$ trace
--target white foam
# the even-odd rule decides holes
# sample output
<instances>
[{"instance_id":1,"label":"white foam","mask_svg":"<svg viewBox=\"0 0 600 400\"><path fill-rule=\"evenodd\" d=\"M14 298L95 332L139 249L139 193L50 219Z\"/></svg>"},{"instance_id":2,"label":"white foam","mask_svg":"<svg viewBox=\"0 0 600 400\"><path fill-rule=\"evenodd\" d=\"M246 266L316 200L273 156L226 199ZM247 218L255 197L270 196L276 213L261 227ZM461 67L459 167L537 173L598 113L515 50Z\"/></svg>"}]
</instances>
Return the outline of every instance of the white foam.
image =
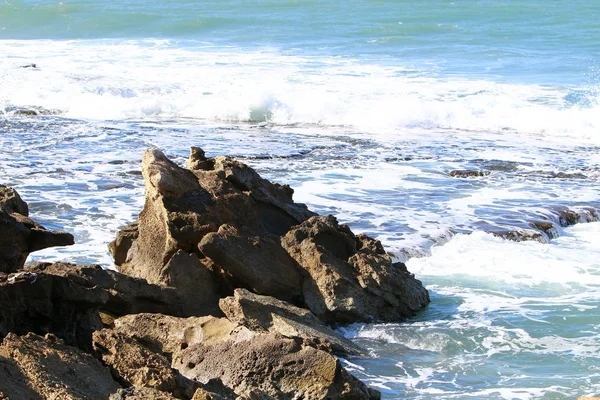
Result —
<instances>
[{"instance_id":1,"label":"white foam","mask_svg":"<svg viewBox=\"0 0 600 400\"><path fill-rule=\"evenodd\" d=\"M249 52L235 49L216 49L196 42L183 46L165 41L0 41L0 51L11 56L0 61L0 83L3 88L0 105L35 106L61 110L72 118L113 119L151 117L165 118L180 117L216 121L269 121L276 124L317 124L327 126L350 126L372 132L430 128L495 132L512 131L558 139L568 137L599 143L600 105L594 99L591 106L569 106L564 99L570 89L499 83L490 81L453 78L425 78L419 73L397 74L402 65L380 66L347 59L290 56L271 50ZM38 64L38 70L18 67L31 62Z\"/></svg>"}]
</instances>

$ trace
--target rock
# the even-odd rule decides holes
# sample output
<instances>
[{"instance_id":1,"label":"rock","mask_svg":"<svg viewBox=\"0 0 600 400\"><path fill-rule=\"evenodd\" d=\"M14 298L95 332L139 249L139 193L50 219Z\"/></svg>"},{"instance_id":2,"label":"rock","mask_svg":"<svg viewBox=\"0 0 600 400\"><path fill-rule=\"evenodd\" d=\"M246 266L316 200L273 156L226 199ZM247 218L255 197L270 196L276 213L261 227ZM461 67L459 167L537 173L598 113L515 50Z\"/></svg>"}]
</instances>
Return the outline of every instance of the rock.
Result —
<instances>
[{"instance_id":1,"label":"rock","mask_svg":"<svg viewBox=\"0 0 600 400\"><path fill-rule=\"evenodd\" d=\"M12 334L7 335L0 346L0 364L6 368L0 368L0 392L11 399L63 399L82 400L105 399L121 387L113 380L108 369L92 356L82 352L78 349L64 344L55 337L49 335L43 337L30 333L22 337Z\"/></svg>"},{"instance_id":2,"label":"rock","mask_svg":"<svg viewBox=\"0 0 600 400\"><path fill-rule=\"evenodd\" d=\"M116 319L114 332L122 333L144 345L151 351L162 354L171 360L171 367L176 369L185 377L203 385L205 389L211 390L211 384L219 380L235 394L246 398L275 399L336 399L340 398L373 399L379 398L379 393L370 389L348 373L334 357L325 351L314 348L300 340L285 338L277 334L254 332L225 318L204 317L177 318L168 316L147 314L135 314ZM224 395L222 387L218 392Z\"/></svg>"},{"instance_id":3,"label":"rock","mask_svg":"<svg viewBox=\"0 0 600 400\"><path fill-rule=\"evenodd\" d=\"M103 363L112 369L113 374L122 385L128 387L132 386L138 388L144 387L154 389L179 398L191 398L194 394L197 385L192 381L183 377L176 371L171 368L169 360L163 355L150 351L134 339L124 334L105 329L93 333L93 348L100 356Z\"/></svg>"},{"instance_id":4,"label":"rock","mask_svg":"<svg viewBox=\"0 0 600 400\"><path fill-rule=\"evenodd\" d=\"M181 292L182 298L190 298L190 304L196 304L195 315L213 314L218 312L216 292L218 288L229 288L227 272L229 268L205 257L198 245L207 234L218 231L220 226L226 224L245 228L257 236L271 232L285 232L293 225L313 215L304 205L297 204L292 201L292 191L289 187L273 184L259 177L256 172L244 164L222 157L207 160L202 149L193 147L188 165L193 171L178 167L157 149L149 150L144 154L142 170L146 186L146 201L136 225L130 225L119 233L116 240L109 246L120 271L126 274L146 279L151 283L174 286ZM284 266L281 272L292 274L288 277L278 279L282 282L293 282L291 296L299 294L298 273ZM290 296L289 287L280 287L277 293L284 293ZM238 282L238 274L228 276ZM231 270L240 271L233 264ZM244 282L252 287L255 283Z\"/></svg>"},{"instance_id":5,"label":"rock","mask_svg":"<svg viewBox=\"0 0 600 400\"><path fill-rule=\"evenodd\" d=\"M515 230L497 231L491 232L494 236L499 237L503 239L517 242L526 241L537 241L541 243L548 243L548 237L538 231L529 229L521 229L519 230Z\"/></svg>"},{"instance_id":6,"label":"rock","mask_svg":"<svg viewBox=\"0 0 600 400\"><path fill-rule=\"evenodd\" d=\"M545 220L546 221L531 221L530 224L532 227L544 233L548 238L548 239L552 239L558 237L559 235L557 230L553 223L549 221Z\"/></svg>"},{"instance_id":7,"label":"rock","mask_svg":"<svg viewBox=\"0 0 600 400\"><path fill-rule=\"evenodd\" d=\"M364 235L355 236L346 225L340 226L334 216L317 216L313 217L289 231L281 240L282 246L311 277L304 280L303 290L305 305L324 322L345 324L357 322L380 321L398 321L414 316L416 312L426 306L429 302L428 292L401 263L393 264L380 243Z\"/></svg>"},{"instance_id":8,"label":"rock","mask_svg":"<svg viewBox=\"0 0 600 400\"><path fill-rule=\"evenodd\" d=\"M277 237L273 238L266 236L261 237L252 235L252 232L241 231L230 225L224 224L215 232L207 234L199 244L200 251L211 259L223 269L234 287L248 288L256 293L273 296L285 300L298 300L301 296L301 284L300 269L293 260L282 247Z\"/></svg>"},{"instance_id":9,"label":"rock","mask_svg":"<svg viewBox=\"0 0 600 400\"><path fill-rule=\"evenodd\" d=\"M27 266L26 270L12 274L0 274L0 324L0 338L12 332L22 335L31 332L40 334L53 333L65 340L67 344L74 345L85 350L91 350L91 333L103 327L100 311L117 317L128 313L145 312L162 312L178 315L184 314L179 299L174 289L149 284L142 280L126 276L113 271L105 270L98 266L83 266L61 263L35 263Z\"/></svg>"},{"instance_id":10,"label":"rock","mask_svg":"<svg viewBox=\"0 0 600 400\"><path fill-rule=\"evenodd\" d=\"M454 170L449 172L449 175L453 177L463 178L474 177L481 177L485 176L490 175L490 171L469 170Z\"/></svg>"},{"instance_id":11,"label":"rock","mask_svg":"<svg viewBox=\"0 0 600 400\"><path fill-rule=\"evenodd\" d=\"M2 185L0 185L0 209L4 210L9 214L13 213L17 213L25 216L29 215L28 207L27 203L23 201L17 191L13 188Z\"/></svg>"},{"instance_id":12,"label":"rock","mask_svg":"<svg viewBox=\"0 0 600 400\"><path fill-rule=\"evenodd\" d=\"M59 231L49 231L40 225L34 222L26 216L15 212L9 213L4 209L0 209L0 272L13 272L22 268L29 254L35 251L50 247L71 245L75 243L72 235L68 233ZM21 207L14 202L7 202L4 207Z\"/></svg>"},{"instance_id":13,"label":"rock","mask_svg":"<svg viewBox=\"0 0 600 400\"><path fill-rule=\"evenodd\" d=\"M564 227L572 225L579 223L581 219L581 215L580 214L576 212L571 210L565 209L560 212L559 217L560 224Z\"/></svg>"},{"instance_id":14,"label":"rock","mask_svg":"<svg viewBox=\"0 0 600 400\"><path fill-rule=\"evenodd\" d=\"M220 300L220 307L229 320L244 326L255 332L267 332L276 333L289 338L300 338L309 343L315 343L315 347L319 348L324 346L341 355L349 355L360 356L365 354L366 352L325 325L313 314L309 311L292 305L272 297L256 295L244 289L236 289L233 296Z\"/></svg>"},{"instance_id":15,"label":"rock","mask_svg":"<svg viewBox=\"0 0 600 400\"><path fill-rule=\"evenodd\" d=\"M179 368L183 375L200 382L205 382L211 379L219 378L238 395L266 399L380 399L378 391L370 389L347 372L336 358L324 351L307 346L295 340L268 334L261 334L249 341L226 341L210 346L194 345L182 350L174 357L173 365Z\"/></svg>"},{"instance_id":16,"label":"rock","mask_svg":"<svg viewBox=\"0 0 600 400\"><path fill-rule=\"evenodd\" d=\"M171 395L162 391L150 388L142 387L131 387L124 389L120 389L109 397L108 400L178 400L178 398Z\"/></svg>"}]
</instances>

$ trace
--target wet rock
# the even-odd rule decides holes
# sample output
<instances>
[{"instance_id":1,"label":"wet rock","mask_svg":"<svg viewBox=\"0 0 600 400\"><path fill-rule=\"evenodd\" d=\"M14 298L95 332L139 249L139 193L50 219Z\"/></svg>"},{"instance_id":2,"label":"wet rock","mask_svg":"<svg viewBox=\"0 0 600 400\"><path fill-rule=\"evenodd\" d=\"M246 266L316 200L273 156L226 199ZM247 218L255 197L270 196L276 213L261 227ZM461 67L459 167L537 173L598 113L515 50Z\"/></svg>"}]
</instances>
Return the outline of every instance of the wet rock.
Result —
<instances>
[{"instance_id":1,"label":"wet rock","mask_svg":"<svg viewBox=\"0 0 600 400\"><path fill-rule=\"evenodd\" d=\"M454 170L449 172L449 175L453 177L463 178L474 177L481 177L489 175L490 173L489 171L469 170Z\"/></svg>"},{"instance_id":2,"label":"wet rock","mask_svg":"<svg viewBox=\"0 0 600 400\"><path fill-rule=\"evenodd\" d=\"M355 236L346 225L340 225L333 216L317 216L313 217L289 231L281 240L282 246L311 277L304 280L303 289L304 300L307 307L322 320L331 323L348 323L374 321L397 321L411 317L429 303L429 296L427 291L401 263L393 264L380 243L364 235Z\"/></svg>"},{"instance_id":3,"label":"wet rock","mask_svg":"<svg viewBox=\"0 0 600 400\"><path fill-rule=\"evenodd\" d=\"M120 274L114 271L105 270L98 266L83 266L61 263L33 263L21 272L10 274L0 274L0 324L0 338L11 332L23 335L29 332L41 334L52 333L65 340L67 344L74 345L85 350L91 350L91 332L102 328L104 324L100 314L115 316L140 312L163 312L176 315L183 315L179 298L174 289L149 284L145 281Z\"/></svg>"},{"instance_id":4,"label":"wet rock","mask_svg":"<svg viewBox=\"0 0 600 400\"><path fill-rule=\"evenodd\" d=\"M581 219L581 215L580 214L576 212L571 210L566 209L562 211L561 211L559 215L559 219L561 226L565 227L579 223Z\"/></svg>"},{"instance_id":5,"label":"wet rock","mask_svg":"<svg viewBox=\"0 0 600 400\"><path fill-rule=\"evenodd\" d=\"M548 237L538 231L526 229L521 229L517 230L495 231L491 233L495 236L507 240L519 242L524 241L537 241L541 243L548 243Z\"/></svg>"},{"instance_id":6,"label":"wet rock","mask_svg":"<svg viewBox=\"0 0 600 400\"><path fill-rule=\"evenodd\" d=\"M229 320L244 326L255 332L267 332L276 333L284 337L304 339L307 343L314 343L317 348L327 347L337 354L360 356L365 354L366 352L325 325L313 314L308 310L294 306L283 301L267 296L256 295L244 289L236 289L234 295L220 300L220 306Z\"/></svg>"},{"instance_id":7,"label":"wet rock","mask_svg":"<svg viewBox=\"0 0 600 400\"><path fill-rule=\"evenodd\" d=\"M108 369L92 356L84 353L78 349L64 344L58 339L50 335L43 337L31 333L20 337L14 334L7 335L0 346L0 392L10 399L70 399L74 400L105 399L121 387L114 381Z\"/></svg>"},{"instance_id":8,"label":"wet rock","mask_svg":"<svg viewBox=\"0 0 600 400\"><path fill-rule=\"evenodd\" d=\"M241 287L250 289L256 293L269 295L286 300L294 300L301 297L301 279L298 266L282 247L277 237L256 236L249 232L240 231L233 226L224 224L216 232L207 234L199 244L199 248L202 253L210 258L223 269L234 287Z\"/></svg>"},{"instance_id":9,"label":"wet rock","mask_svg":"<svg viewBox=\"0 0 600 400\"><path fill-rule=\"evenodd\" d=\"M558 232L556 228L552 222L548 221L533 221L529 223L532 227L542 232L547 235L548 238L551 239L558 237Z\"/></svg>"}]
</instances>

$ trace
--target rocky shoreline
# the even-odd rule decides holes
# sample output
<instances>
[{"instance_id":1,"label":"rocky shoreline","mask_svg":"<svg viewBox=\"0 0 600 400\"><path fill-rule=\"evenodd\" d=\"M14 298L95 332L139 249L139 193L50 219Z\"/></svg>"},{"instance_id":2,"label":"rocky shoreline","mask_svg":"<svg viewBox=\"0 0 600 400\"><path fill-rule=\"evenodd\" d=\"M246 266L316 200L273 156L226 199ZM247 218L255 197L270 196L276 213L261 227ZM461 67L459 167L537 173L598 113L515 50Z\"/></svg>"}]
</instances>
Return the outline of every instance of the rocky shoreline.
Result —
<instances>
[{"instance_id":1,"label":"rocky shoreline","mask_svg":"<svg viewBox=\"0 0 600 400\"><path fill-rule=\"evenodd\" d=\"M123 228L109 247L119 271L64 263L24 263L29 253L47 247L73 244L73 236L64 232L48 231L28 218L27 205L12 188L0 187L0 339L0 399L378 399L380 394L349 374L335 356L359 357L365 352L330 328L355 322L400 321L412 316L430 302L428 292L402 263L393 263L379 241L354 233L331 216L319 216L292 200L293 189L262 179L251 167L226 157L207 158L200 148L192 148L187 168L179 167L157 150L148 150L143 157L142 171L146 188L145 203L137 221Z\"/></svg>"}]
</instances>

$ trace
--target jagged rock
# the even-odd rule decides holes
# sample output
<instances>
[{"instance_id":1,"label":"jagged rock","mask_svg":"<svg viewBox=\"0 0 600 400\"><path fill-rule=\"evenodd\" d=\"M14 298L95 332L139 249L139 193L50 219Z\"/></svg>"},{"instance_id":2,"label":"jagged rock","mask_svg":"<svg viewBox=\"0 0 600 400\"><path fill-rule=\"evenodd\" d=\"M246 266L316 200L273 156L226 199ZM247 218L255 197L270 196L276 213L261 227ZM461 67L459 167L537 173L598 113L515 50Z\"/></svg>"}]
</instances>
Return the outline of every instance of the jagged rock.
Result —
<instances>
[{"instance_id":1,"label":"jagged rock","mask_svg":"<svg viewBox=\"0 0 600 400\"><path fill-rule=\"evenodd\" d=\"M225 386L241 397L266 399L283 399L302 398L307 399L378 399L379 393L370 389L348 373L334 357L325 351L313 347L301 340L285 338L277 334L254 332L225 318L205 317L177 318L168 316L145 314L124 316L116 320L114 331L125 333L152 351L160 353L171 359L171 366L189 379L205 385L220 379Z\"/></svg>"},{"instance_id":2,"label":"jagged rock","mask_svg":"<svg viewBox=\"0 0 600 400\"><path fill-rule=\"evenodd\" d=\"M581 220L581 215L578 213L574 211L566 209L560 212L559 219L561 226L565 227L568 226L576 224Z\"/></svg>"},{"instance_id":3,"label":"jagged rock","mask_svg":"<svg viewBox=\"0 0 600 400\"><path fill-rule=\"evenodd\" d=\"M92 356L82 352L78 349L64 344L58 339L50 335L43 337L29 333L21 338L14 334L7 335L0 346L0 366L5 367L0 369L0 392L11 399L45 399L96 400L105 399L121 387L113 380L108 369Z\"/></svg>"},{"instance_id":4,"label":"jagged rock","mask_svg":"<svg viewBox=\"0 0 600 400\"><path fill-rule=\"evenodd\" d=\"M346 371L337 359L328 353L303 344L295 340L269 334L261 334L249 341L224 341L211 346L199 344L187 347L174 356L173 363L188 378L203 382L217 378L237 393L264 399L379 399L380 395L377 391L370 389Z\"/></svg>"},{"instance_id":5,"label":"jagged rock","mask_svg":"<svg viewBox=\"0 0 600 400\"><path fill-rule=\"evenodd\" d=\"M100 311L119 316L129 313L144 312L163 312L175 315L183 315L183 309L174 289L152 285L140 279L129 277L113 271L105 270L98 266L83 266L61 263L34 263L27 266L26 270L12 274L0 274L0 338L11 332L23 335L31 331L40 334L53 333L65 340L68 344L75 345L86 350L91 349L91 335L93 331L103 327Z\"/></svg>"},{"instance_id":6,"label":"jagged rock","mask_svg":"<svg viewBox=\"0 0 600 400\"><path fill-rule=\"evenodd\" d=\"M491 233L495 236L507 240L519 242L524 241L537 241L541 243L547 243L548 241L546 236L538 231L533 230L529 229L522 229L518 230L495 231Z\"/></svg>"},{"instance_id":7,"label":"jagged rock","mask_svg":"<svg viewBox=\"0 0 600 400\"><path fill-rule=\"evenodd\" d=\"M325 346L331 348L334 353L359 356L365 354L364 350L323 324L316 316L306 309L300 308L272 297L256 295L244 289L236 289L233 296L220 300L220 306L228 319L246 327L253 331L276 333L289 338L300 338L313 343L318 347Z\"/></svg>"},{"instance_id":8,"label":"jagged rock","mask_svg":"<svg viewBox=\"0 0 600 400\"><path fill-rule=\"evenodd\" d=\"M28 207L27 203L23 201L18 193L14 188L0 185L0 208L10 214L13 213L17 213L25 216L29 215Z\"/></svg>"},{"instance_id":9,"label":"jagged rock","mask_svg":"<svg viewBox=\"0 0 600 400\"><path fill-rule=\"evenodd\" d=\"M162 391L155 389L143 387L131 387L124 389L120 389L109 397L108 400L178 400L178 398L171 395Z\"/></svg>"},{"instance_id":10,"label":"jagged rock","mask_svg":"<svg viewBox=\"0 0 600 400\"><path fill-rule=\"evenodd\" d=\"M331 323L348 323L374 321L396 321L411 317L429 303L429 296L427 291L401 263L392 264L390 257L386 254L380 242L363 235L355 236L346 225L340 225L333 216L317 216L313 217L289 231L281 240L282 246L312 278L304 280L303 290L305 305L323 321Z\"/></svg>"},{"instance_id":11,"label":"jagged rock","mask_svg":"<svg viewBox=\"0 0 600 400\"><path fill-rule=\"evenodd\" d=\"M75 242L72 235L68 233L59 231L49 231L26 216L16 212L10 213L1 208L0 213L0 272L13 272L22 268L29 254L35 251L50 247L71 245ZM20 207L13 202L12 206L9 201L5 207Z\"/></svg>"},{"instance_id":12,"label":"jagged rock","mask_svg":"<svg viewBox=\"0 0 600 400\"><path fill-rule=\"evenodd\" d=\"M227 224L245 228L256 234L271 232L285 232L293 225L313 215L305 206L293 203L291 196L293 192L289 187L273 184L259 177L257 173L247 166L224 157L206 159L201 149L193 147L189 163L193 171L181 168L156 149L149 150L144 154L142 170L146 186L146 200L136 226L130 225L119 233L117 239L109 247L121 272L146 279L151 283L175 286L181 293L183 298L190 298L190 304L197 305L196 315L210 314L218 310L217 287L228 287L219 281L227 275L221 265L211 268L212 264L197 247L205 235L218 230L220 225ZM280 281L290 281L298 278L291 276ZM294 282L296 289L292 295L299 293L298 283ZM279 293L288 293L287 288L280 288ZM189 258L184 257L186 252Z\"/></svg>"},{"instance_id":13,"label":"jagged rock","mask_svg":"<svg viewBox=\"0 0 600 400\"><path fill-rule=\"evenodd\" d=\"M197 385L192 381L183 377L176 371L171 368L170 362L165 356L151 351L144 347L136 340L122 333L105 329L93 333L93 348L100 356L105 365L109 366L120 383L127 387L133 386L138 388L145 387L155 389L167 393L176 397L189 399L193 396Z\"/></svg>"},{"instance_id":14,"label":"jagged rock","mask_svg":"<svg viewBox=\"0 0 600 400\"><path fill-rule=\"evenodd\" d=\"M256 293L273 296L285 300L294 300L301 297L301 284L300 269L293 260L281 246L277 237L256 236L249 232L240 231L231 225L223 224L217 232L207 234L199 244L199 248L203 254L209 257L224 270L233 287L241 287L250 289Z\"/></svg>"}]
</instances>

